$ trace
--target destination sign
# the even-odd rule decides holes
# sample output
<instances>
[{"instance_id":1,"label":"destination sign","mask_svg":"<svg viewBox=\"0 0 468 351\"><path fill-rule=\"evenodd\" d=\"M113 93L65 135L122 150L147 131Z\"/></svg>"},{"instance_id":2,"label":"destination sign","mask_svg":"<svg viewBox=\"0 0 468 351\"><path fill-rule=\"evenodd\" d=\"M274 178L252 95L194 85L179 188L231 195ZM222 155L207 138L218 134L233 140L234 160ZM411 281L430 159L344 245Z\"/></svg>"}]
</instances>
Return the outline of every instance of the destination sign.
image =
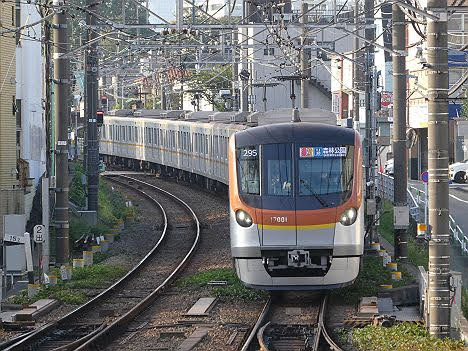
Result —
<instances>
[{"instance_id":1,"label":"destination sign","mask_svg":"<svg viewBox=\"0 0 468 351\"><path fill-rule=\"evenodd\" d=\"M339 147L301 147L299 151L300 151L300 158L330 158L345 157L347 154L347 146L341 146Z\"/></svg>"}]
</instances>

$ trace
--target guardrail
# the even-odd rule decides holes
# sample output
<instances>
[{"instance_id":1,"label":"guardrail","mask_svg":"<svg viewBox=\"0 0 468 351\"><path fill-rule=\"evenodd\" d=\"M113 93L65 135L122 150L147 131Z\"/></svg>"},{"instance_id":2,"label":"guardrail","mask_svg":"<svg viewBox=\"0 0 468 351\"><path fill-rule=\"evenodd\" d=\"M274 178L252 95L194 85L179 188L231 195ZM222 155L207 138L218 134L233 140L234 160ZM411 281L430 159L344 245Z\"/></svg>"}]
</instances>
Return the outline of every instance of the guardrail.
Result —
<instances>
[{"instance_id":1,"label":"guardrail","mask_svg":"<svg viewBox=\"0 0 468 351\"><path fill-rule=\"evenodd\" d=\"M392 202L393 204L394 198L394 178L390 176L383 173L377 173L376 179L377 193L381 195L382 198ZM425 204L423 195L423 202L421 203L421 197L420 195L415 196L410 189L411 188L417 189L413 187L409 187L407 190L407 202L410 207L410 214L413 219L417 222L423 218L424 212L421 213L421 208L424 209L424 205L421 207L421 204L424 204Z\"/></svg>"},{"instance_id":2,"label":"guardrail","mask_svg":"<svg viewBox=\"0 0 468 351\"><path fill-rule=\"evenodd\" d=\"M468 237L456 223L452 216L450 214L449 216L449 225L450 231L452 235L452 239L455 246L459 246L461 251L464 255L468 255Z\"/></svg>"},{"instance_id":3,"label":"guardrail","mask_svg":"<svg viewBox=\"0 0 468 351\"><path fill-rule=\"evenodd\" d=\"M410 214L417 223L424 219L424 213L426 205L426 195L424 191L410 185L407 189L408 199L408 203L410 207ZM463 255L468 255L468 237L456 223L453 217L450 214L449 226L452 237L452 242L454 245L459 247ZM385 199L393 202L393 191L394 181L393 177L382 173L377 173L376 179L377 193L381 195Z\"/></svg>"}]
</instances>

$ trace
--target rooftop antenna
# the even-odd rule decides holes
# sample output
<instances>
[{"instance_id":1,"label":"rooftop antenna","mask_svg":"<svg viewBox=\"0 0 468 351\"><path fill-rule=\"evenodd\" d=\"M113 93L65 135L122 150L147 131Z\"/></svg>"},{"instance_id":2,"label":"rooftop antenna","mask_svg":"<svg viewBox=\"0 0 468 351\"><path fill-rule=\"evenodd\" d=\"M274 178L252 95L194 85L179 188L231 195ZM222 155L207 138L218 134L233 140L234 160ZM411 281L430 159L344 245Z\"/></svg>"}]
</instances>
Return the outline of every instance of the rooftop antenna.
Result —
<instances>
[{"instance_id":1,"label":"rooftop antenna","mask_svg":"<svg viewBox=\"0 0 468 351\"><path fill-rule=\"evenodd\" d=\"M301 122L300 115L299 117L299 112L298 108L294 108L293 111L292 118L291 122Z\"/></svg>"}]
</instances>

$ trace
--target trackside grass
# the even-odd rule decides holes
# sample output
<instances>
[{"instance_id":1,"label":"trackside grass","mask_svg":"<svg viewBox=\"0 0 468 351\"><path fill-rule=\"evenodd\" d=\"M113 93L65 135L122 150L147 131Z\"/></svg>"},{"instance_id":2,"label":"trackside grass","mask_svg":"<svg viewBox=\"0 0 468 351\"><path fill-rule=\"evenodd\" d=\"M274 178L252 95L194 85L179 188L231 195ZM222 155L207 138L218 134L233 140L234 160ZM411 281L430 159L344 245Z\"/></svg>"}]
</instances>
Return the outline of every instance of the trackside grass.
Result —
<instances>
[{"instance_id":1,"label":"trackside grass","mask_svg":"<svg viewBox=\"0 0 468 351\"><path fill-rule=\"evenodd\" d=\"M442 339L438 339L430 335L426 329L422 326L410 323L401 323L388 328L377 326L369 326L359 329L353 329L352 336L354 346L360 351L452 351L460 351L464 350L463 342L458 340L452 340L448 338Z\"/></svg>"},{"instance_id":2,"label":"trackside grass","mask_svg":"<svg viewBox=\"0 0 468 351\"><path fill-rule=\"evenodd\" d=\"M235 272L229 268L217 268L197 273L189 277L183 279L178 282L178 286L193 289L210 289L210 293L214 296L218 297L233 298L247 300L257 300L266 298L268 296L266 292L246 288L237 277ZM211 286L207 284L211 281L225 281L227 285L217 286Z\"/></svg>"},{"instance_id":3,"label":"trackside grass","mask_svg":"<svg viewBox=\"0 0 468 351\"><path fill-rule=\"evenodd\" d=\"M59 281L57 285L51 286L42 286L37 295L32 298L28 298L26 291L9 299L8 302L17 304L26 305L30 304L38 300L48 298L56 299L64 303L71 304L84 304L87 300L86 291L90 289L103 288L124 275L127 271L123 268L118 266L114 266L97 264L92 266L73 269L73 275L71 280L63 282Z\"/></svg>"},{"instance_id":4,"label":"trackside grass","mask_svg":"<svg viewBox=\"0 0 468 351\"><path fill-rule=\"evenodd\" d=\"M377 256L364 256L361 270L358 277L352 285L340 289L332 290L331 294L338 297L343 301L347 303L354 303L358 301L360 297L367 296L376 296L382 284L391 284L395 287L407 285L415 283L414 279L403 267L399 267L399 269L402 273L402 279L399 281L392 281L391 277L391 273L389 269L383 267L382 262L382 258Z\"/></svg>"}]
</instances>

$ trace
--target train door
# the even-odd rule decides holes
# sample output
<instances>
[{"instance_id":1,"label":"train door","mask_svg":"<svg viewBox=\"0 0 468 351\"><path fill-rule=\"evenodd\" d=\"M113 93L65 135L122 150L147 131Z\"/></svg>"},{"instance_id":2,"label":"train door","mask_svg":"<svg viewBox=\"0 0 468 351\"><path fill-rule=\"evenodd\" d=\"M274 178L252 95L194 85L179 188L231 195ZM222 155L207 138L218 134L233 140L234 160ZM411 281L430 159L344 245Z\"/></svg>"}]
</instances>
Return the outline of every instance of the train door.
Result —
<instances>
[{"instance_id":1,"label":"train door","mask_svg":"<svg viewBox=\"0 0 468 351\"><path fill-rule=\"evenodd\" d=\"M261 177L263 181L262 190L262 245L269 246L283 246L288 245L295 246L297 242L295 208L294 185L294 166L292 150L292 146L289 142L282 144L272 144L262 145L262 173Z\"/></svg>"},{"instance_id":2,"label":"train door","mask_svg":"<svg viewBox=\"0 0 468 351\"><path fill-rule=\"evenodd\" d=\"M297 176L296 201L297 243L300 246L309 246L320 247L326 249L333 248L334 242L336 214L337 206L336 199L339 195L341 164L341 160L338 158L330 157L326 151L331 148L319 146L313 146L309 143L295 145L295 149L297 164L296 172Z\"/></svg>"}]
</instances>

